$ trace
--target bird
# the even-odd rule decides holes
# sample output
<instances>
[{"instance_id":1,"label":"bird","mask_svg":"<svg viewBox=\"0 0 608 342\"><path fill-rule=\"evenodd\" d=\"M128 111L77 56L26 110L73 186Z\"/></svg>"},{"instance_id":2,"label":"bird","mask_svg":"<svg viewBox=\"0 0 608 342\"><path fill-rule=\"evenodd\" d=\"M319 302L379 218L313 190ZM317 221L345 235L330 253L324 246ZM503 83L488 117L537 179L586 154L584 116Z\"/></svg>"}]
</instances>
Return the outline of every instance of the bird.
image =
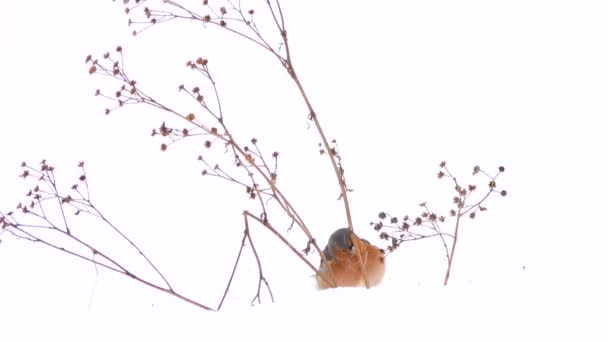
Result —
<instances>
[{"instance_id":1,"label":"bird","mask_svg":"<svg viewBox=\"0 0 608 342\"><path fill-rule=\"evenodd\" d=\"M322 252L327 260L327 264L321 259L319 270L316 276L317 289L322 290L334 287L333 281L336 287L366 287L365 280L362 272L356 248L361 245L361 259L364 262L368 281L370 287L379 285L384 277L385 269L384 251L373 245L368 241L360 238L353 232L346 228L342 228L335 231L330 237L326 246Z\"/></svg>"}]
</instances>

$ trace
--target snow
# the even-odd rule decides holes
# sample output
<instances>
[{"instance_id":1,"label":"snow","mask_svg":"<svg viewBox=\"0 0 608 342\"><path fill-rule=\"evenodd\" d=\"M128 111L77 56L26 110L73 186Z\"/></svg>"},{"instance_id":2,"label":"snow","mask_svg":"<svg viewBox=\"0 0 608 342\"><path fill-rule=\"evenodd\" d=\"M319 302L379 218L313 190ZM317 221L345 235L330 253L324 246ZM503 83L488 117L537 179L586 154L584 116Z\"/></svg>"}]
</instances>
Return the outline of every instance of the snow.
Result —
<instances>
[{"instance_id":1,"label":"snow","mask_svg":"<svg viewBox=\"0 0 608 342\"><path fill-rule=\"evenodd\" d=\"M493 170L501 164L507 168L498 185L509 192L507 198L491 197L488 212L463 226L449 286L441 287L446 259L438 240L406 245L388 258L386 278L378 288L315 291L312 273L265 229L254 225L251 231L275 298L274 304L262 288L262 303L251 306L258 274L248 247L222 311L206 312L137 283L36 245L0 234L0 341L202 341L262 340L271 341L389 340L422 341L608 341L606 329L608 237L604 215L608 190L605 121L608 89L606 1L563 2L526 0L500 3L472 1L396 2L309 1L284 3L295 63L329 137L338 139L349 185L351 206L356 233L376 244L381 242L367 224L382 210L397 215L415 212L422 201L442 209L451 198L451 187L436 179L437 165L442 159L465 180L475 164ZM105 116L106 103L91 95L105 83L87 74L84 59L89 53L100 54L122 44L129 69L152 94L167 94L167 102L184 104L175 90L181 82L198 82L183 67L186 60L200 56L210 59L225 100L228 121L243 141L255 136L265 148L282 152L278 182L307 223L317 240L325 242L333 230L344 226L343 210L329 164L317 154L318 137L306 121L307 113L288 76L269 57L242 41L229 44L226 35L200 34L189 24L168 26L133 38L119 3L66 0L38 3L34 12L30 2L13 2L1 24L0 44L8 49L0 55L0 93L4 104L0 114L0 209L13 208L28 185L18 177L22 160L33 164L45 158L57 167L59 183L68 188L79 175L76 162L85 160L93 198L105 214L143 249L179 291L215 308L223 292L243 234L242 211L253 206L240 189L199 176L198 145L177 145L163 154L148 133L166 117L141 108ZM143 262L109 236L99 233L104 226L86 221L79 228L147 278L156 279ZM278 228L300 250L307 243L302 233L279 223ZM313 253L307 257L315 265L319 256Z\"/></svg>"},{"instance_id":2,"label":"snow","mask_svg":"<svg viewBox=\"0 0 608 342\"><path fill-rule=\"evenodd\" d=\"M60 314L61 310L29 314L25 317L3 317L3 335L12 336L11 341L31 341L46 337L72 341L83 340L92 341L129 340L230 341L235 340L298 341L343 339L436 341L449 339L461 341L513 341L568 340L601 341L606 339L604 308L607 303L604 289L586 283L585 291L573 297L572 292L580 292L581 287L571 288L562 285L536 283L510 286L409 286L389 284L368 290L357 288L304 292L272 304L268 303L251 307L244 306L211 313L188 309L170 310L159 308L124 310L120 306L103 313L94 311L80 316Z\"/></svg>"}]
</instances>

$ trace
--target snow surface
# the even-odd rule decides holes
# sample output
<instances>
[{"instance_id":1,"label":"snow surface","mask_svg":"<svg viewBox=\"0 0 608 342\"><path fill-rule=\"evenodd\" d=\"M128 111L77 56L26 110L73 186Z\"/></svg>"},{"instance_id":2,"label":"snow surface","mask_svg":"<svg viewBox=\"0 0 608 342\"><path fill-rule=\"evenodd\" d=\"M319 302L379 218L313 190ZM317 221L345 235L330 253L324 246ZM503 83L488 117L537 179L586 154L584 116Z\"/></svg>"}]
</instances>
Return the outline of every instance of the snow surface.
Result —
<instances>
[{"instance_id":1,"label":"snow surface","mask_svg":"<svg viewBox=\"0 0 608 342\"><path fill-rule=\"evenodd\" d=\"M130 341L232 341L255 340L278 341L309 341L313 339L328 341L336 339L437 341L442 340L471 341L603 341L607 339L605 310L607 302L604 288L585 286L585 291L581 291L581 286L573 287L547 283L523 284L508 286L401 286L391 283L372 289L334 289L320 292L310 291L298 294L275 303L228 309L215 313L203 312L199 310L157 308L126 310L119 306L110 311L101 313L96 311L78 316L57 311L31 313L23 317L1 317L3 324L2 334L10 337L10 341L33 341L43 339L71 341L107 341L111 340Z\"/></svg>"},{"instance_id":2,"label":"snow surface","mask_svg":"<svg viewBox=\"0 0 608 342\"><path fill-rule=\"evenodd\" d=\"M338 140L350 187L356 189L349 196L356 232L374 243L380 243L368 225L383 210L397 215L414 212L421 200L440 207L451 199L450 188L436 179L437 164L445 158L455 174L467 176L475 164L492 170L503 164L507 170L498 183L510 193L506 198L491 198L488 212L462 228L449 287L441 287L446 258L437 240L407 245L389 258L386 279L379 288L315 291L310 271L280 245L272 235L256 226L251 229L276 301L273 305L263 290L262 304L249 307L258 274L249 249L222 311L212 314L45 248L0 235L0 341L311 341L351 340L398 341L606 341L608 233L605 217L608 169L606 123L608 84L607 1L373 1L283 1L295 62L328 135ZM91 94L106 83L86 73L85 55L105 53L122 44L128 69L150 93L187 108L177 91L177 84L200 82L184 68L185 61L197 56L208 57L219 82L235 135L245 140L255 136L268 148L281 151L279 183L304 218L318 241L325 241L334 229L344 226L343 209L329 164L317 154L318 137L306 122L307 113L290 80L271 58L246 42L230 41L226 35L184 22L132 37L119 1L11 1L0 24L0 97L3 103L0 112L0 209L13 208L28 186L18 177L20 162L36 163L45 158L57 167L60 184L69 187L79 175L75 164L85 159L95 203L148 254L180 292L216 307L236 255L243 229L241 211L252 207L242 191L199 176L197 144L179 145L163 154L148 133L167 117L142 108L104 116L107 103ZM87 223L81 229L152 280L154 275L113 240L98 234L101 226ZM299 249L307 243L300 232L285 233ZM317 254L308 256L316 265Z\"/></svg>"}]
</instances>

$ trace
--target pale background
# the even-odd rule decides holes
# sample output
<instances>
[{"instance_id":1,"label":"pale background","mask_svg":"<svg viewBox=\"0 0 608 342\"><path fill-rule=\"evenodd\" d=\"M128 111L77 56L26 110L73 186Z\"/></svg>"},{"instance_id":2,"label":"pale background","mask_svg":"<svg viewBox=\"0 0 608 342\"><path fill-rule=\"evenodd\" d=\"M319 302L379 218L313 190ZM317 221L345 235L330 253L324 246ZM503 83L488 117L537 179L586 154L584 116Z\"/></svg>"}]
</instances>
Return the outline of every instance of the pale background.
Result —
<instances>
[{"instance_id":1,"label":"pale background","mask_svg":"<svg viewBox=\"0 0 608 342\"><path fill-rule=\"evenodd\" d=\"M608 105L608 5L602 1L438 1L434 2L284 1L283 6L296 67L330 139L338 139L349 185L355 230L374 242L379 242L368 224L383 210L398 215L416 212L422 200L443 208L451 199L448 182L435 179L439 161L446 160L454 173L466 178L475 164L493 172L501 164L507 169L497 183L509 196L490 198L489 211L463 228L452 275L452 286L467 293L487 288L494 299L509 291L526 299L530 292L549 294L548 302L568 299L578 304L580 321L593 316L593 304L607 298L600 286L605 284L607 228L605 221L607 148L605 116ZM22 160L34 165L45 158L58 169L59 179L67 189L78 176L77 161L85 160L94 202L144 249L178 290L216 307L238 249L243 228L241 211L253 207L240 188L200 176L200 166L194 159L204 149L192 139L160 153L160 140L148 136L167 116L146 107L133 107L104 116L103 112L110 104L92 95L97 88L115 90L103 78L88 75L84 59L89 53L99 56L122 44L129 73L152 95L186 109L192 104L177 92L177 85L200 82L184 67L186 61L200 56L208 58L223 96L227 120L236 136L245 141L256 136L268 151L280 150L279 182L319 241L325 241L333 230L346 224L330 162L318 155L316 131L307 128L307 112L291 81L275 60L252 45L216 29L204 30L198 23L174 22L133 38L120 2L40 1L7 4L1 26L0 133L0 209L11 210L27 191L27 183L18 177ZM78 319L115 325L125 317L145 322L149 314L183 315L184 327L196 326L196 309L108 272L96 273L94 267L38 245L16 240L7 233L0 235L0 329L13 340L45 336L40 326L49 328L51 340L60 338ZM423 297L440 312L447 295L440 287L445 259L439 240L407 245L390 258L385 282L373 295L423 290ZM315 292L311 272L261 227L252 230L277 302L330 297ZM248 253L226 305L228 310L247 307L254 293L256 270ZM100 243L122 254L122 248L99 234ZM300 232L288 233L299 248L306 246ZM82 227L93 237L100 225ZM252 5L262 17L264 1ZM316 316L312 309L299 312L306 316ZM382 310L406 310L385 305ZM125 322L121 329L134 329Z\"/></svg>"}]
</instances>

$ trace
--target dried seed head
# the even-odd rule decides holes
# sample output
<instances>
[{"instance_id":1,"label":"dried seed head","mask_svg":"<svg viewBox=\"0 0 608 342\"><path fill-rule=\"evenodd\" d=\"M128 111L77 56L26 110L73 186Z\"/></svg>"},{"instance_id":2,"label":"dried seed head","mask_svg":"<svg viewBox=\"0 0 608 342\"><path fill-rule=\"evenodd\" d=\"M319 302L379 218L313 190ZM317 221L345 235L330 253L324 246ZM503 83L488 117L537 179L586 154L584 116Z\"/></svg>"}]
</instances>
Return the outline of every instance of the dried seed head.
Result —
<instances>
[{"instance_id":1,"label":"dried seed head","mask_svg":"<svg viewBox=\"0 0 608 342\"><path fill-rule=\"evenodd\" d=\"M506 169L502 166L499 167L499 172L504 172L505 170Z\"/></svg>"},{"instance_id":2,"label":"dried seed head","mask_svg":"<svg viewBox=\"0 0 608 342\"><path fill-rule=\"evenodd\" d=\"M385 217L387 216L385 212L380 212L378 215L379 218L383 220L383 219L387 218Z\"/></svg>"},{"instance_id":3,"label":"dried seed head","mask_svg":"<svg viewBox=\"0 0 608 342\"><path fill-rule=\"evenodd\" d=\"M504 196L503 197L507 195L507 191L506 190L502 190L500 194L502 195L500 196Z\"/></svg>"}]
</instances>

